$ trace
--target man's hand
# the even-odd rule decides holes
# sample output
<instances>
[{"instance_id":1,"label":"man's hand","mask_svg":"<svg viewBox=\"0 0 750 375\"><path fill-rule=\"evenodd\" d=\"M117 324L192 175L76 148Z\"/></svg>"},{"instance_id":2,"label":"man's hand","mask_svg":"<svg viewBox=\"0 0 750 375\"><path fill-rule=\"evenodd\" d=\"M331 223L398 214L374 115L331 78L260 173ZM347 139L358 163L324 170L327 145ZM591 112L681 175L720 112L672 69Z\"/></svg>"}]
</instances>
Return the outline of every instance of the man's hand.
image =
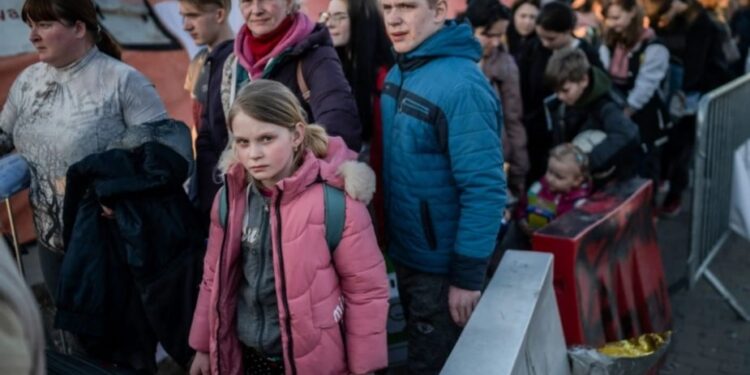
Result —
<instances>
[{"instance_id":1,"label":"man's hand","mask_svg":"<svg viewBox=\"0 0 750 375\"><path fill-rule=\"evenodd\" d=\"M462 289L451 285L449 288L448 300L450 313L453 320L459 327L465 326L479 301L481 295L481 291L477 291Z\"/></svg>"},{"instance_id":2,"label":"man's hand","mask_svg":"<svg viewBox=\"0 0 750 375\"><path fill-rule=\"evenodd\" d=\"M209 357L209 353L196 352L195 356L191 365L189 375L210 375Z\"/></svg>"}]
</instances>

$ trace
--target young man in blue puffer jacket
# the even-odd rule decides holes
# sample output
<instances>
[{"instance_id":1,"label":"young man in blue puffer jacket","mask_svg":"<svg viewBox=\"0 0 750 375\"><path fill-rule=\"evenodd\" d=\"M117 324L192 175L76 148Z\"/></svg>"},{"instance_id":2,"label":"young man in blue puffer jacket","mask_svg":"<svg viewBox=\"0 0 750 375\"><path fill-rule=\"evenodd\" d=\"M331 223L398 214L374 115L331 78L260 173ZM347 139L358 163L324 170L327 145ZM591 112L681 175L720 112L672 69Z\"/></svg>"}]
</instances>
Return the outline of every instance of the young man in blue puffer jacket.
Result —
<instances>
[{"instance_id":1,"label":"young man in blue puffer jacket","mask_svg":"<svg viewBox=\"0 0 750 375\"><path fill-rule=\"evenodd\" d=\"M385 191L389 255L395 263L401 301L406 315L409 344L409 373L438 373L478 301L484 284L487 264L495 245L506 198L506 187L500 138L502 117L499 101L477 64L483 52L469 25L446 21L447 0L381 0L387 31L397 54L397 63L388 74L382 98L384 161L383 179Z\"/></svg>"}]
</instances>

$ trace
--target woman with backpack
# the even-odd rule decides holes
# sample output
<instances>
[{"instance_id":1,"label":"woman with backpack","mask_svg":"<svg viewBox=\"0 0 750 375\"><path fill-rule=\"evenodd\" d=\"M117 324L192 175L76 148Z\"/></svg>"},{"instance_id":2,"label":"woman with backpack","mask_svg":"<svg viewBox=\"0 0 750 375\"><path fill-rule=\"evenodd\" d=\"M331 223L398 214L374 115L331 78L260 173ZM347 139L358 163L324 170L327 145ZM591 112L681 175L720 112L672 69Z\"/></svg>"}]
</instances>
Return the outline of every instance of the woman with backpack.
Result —
<instances>
[{"instance_id":1,"label":"woman with backpack","mask_svg":"<svg viewBox=\"0 0 750 375\"><path fill-rule=\"evenodd\" d=\"M385 267L366 206L353 198L340 195L340 205L333 205L334 189L328 184L340 187L344 184L338 171L345 176L348 191L361 195L362 187L351 187L350 181L362 181L362 176L351 175L358 168L342 161L357 158L337 137L329 138L322 127L306 123L301 105L291 91L278 82L257 79L241 90L228 115L230 141L220 163L226 182L214 202L204 273L190 336L190 345L198 352L189 372L194 375L220 374L347 373L368 373L387 366L386 327L389 291Z\"/></svg>"},{"instance_id":2,"label":"woman with backpack","mask_svg":"<svg viewBox=\"0 0 750 375\"><path fill-rule=\"evenodd\" d=\"M659 149L666 141L666 133L669 117L664 101L660 94L660 88L668 73L670 56L669 51L660 41L653 30L643 26L644 12L635 0L611 0L603 3L603 13L605 17L603 42L599 49L599 56L613 83L613 87L623 103L625 113L639 126L643 155L637 172L642 177L652 179L657 187L660 171Z\"/></svg>"}]
</instances>

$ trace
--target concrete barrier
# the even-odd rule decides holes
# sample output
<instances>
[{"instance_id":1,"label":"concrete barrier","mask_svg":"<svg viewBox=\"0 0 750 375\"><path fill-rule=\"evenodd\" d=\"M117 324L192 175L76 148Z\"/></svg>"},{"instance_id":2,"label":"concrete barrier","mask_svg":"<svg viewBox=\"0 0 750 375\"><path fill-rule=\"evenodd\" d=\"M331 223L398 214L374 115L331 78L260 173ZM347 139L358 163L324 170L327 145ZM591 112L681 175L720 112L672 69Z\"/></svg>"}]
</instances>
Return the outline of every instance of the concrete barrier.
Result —
<instances>
[{"instance_id":1,"label":"concrete barrier","mask_svg":"<svg viewBox=\"0 0 750 375\"><path fill-rule=\"evenodd\" d=\"M458 341L441 373L445 375L486 374L509 375L570 375L564 338L552 282L553 257L549 254L532 252L509 250L504 256L500 265Z\"/></svg>"}]
</instances>

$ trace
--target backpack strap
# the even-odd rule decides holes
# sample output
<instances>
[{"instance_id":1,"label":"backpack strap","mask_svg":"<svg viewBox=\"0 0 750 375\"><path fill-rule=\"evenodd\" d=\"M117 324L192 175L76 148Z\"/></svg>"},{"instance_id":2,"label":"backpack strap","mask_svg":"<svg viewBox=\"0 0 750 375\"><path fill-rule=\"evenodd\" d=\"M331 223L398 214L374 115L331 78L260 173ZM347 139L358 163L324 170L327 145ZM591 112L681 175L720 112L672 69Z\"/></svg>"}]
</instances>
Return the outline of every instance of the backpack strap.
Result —
<instances>
[{"instance_id":1,"label":"backpack strap","mask_svg":"<svg viewBox=\"0 0 750 375\"><path fill-rule=\"evenodd\" d=\"M326 234L326 239L330 252L333 253L340 243L343 233L345 222L345 211L346 209L344 192L327 184L323 184L324 200L324 215ZM228 216L228 198L225 186L222 186L219 191L219 210L218 214L221 227L225 229Z\"/></svg>"},{"instance_id":2,"label":"backpack strap","mask_svg":"<svg viewBox=\"0 0 750 375\"><path fill-rule=\"evenodd\" d=\"M309 102L311 94L310 90L304 78L302 67L302 62L300 59L297 64L296 71L296 75L297 83L303 98L305 102Z\"/></svg>"},{"instance_id":3,"label":"backpack strap","mask_svg":"<svg viewBox=\"0 0 750 375\"><path fill-rule=\"evenodd\" d=\"M341 240L343 233L345 221L345 196L343 191L323 183L325 214L325 219L326 239L331 255L338 246Z\"/></svg>"},{"instance_id":4,"label":"backpack strap","mask_svg":"<svg viewBox=\"0 0 750 375\"><path fill-rule=\"evenodd\" d=\"M221 227L225 229L226 225L228 214L228 198L225 185L222 185L219 191L219 218Z\"/></svg>"}]
</instances>

